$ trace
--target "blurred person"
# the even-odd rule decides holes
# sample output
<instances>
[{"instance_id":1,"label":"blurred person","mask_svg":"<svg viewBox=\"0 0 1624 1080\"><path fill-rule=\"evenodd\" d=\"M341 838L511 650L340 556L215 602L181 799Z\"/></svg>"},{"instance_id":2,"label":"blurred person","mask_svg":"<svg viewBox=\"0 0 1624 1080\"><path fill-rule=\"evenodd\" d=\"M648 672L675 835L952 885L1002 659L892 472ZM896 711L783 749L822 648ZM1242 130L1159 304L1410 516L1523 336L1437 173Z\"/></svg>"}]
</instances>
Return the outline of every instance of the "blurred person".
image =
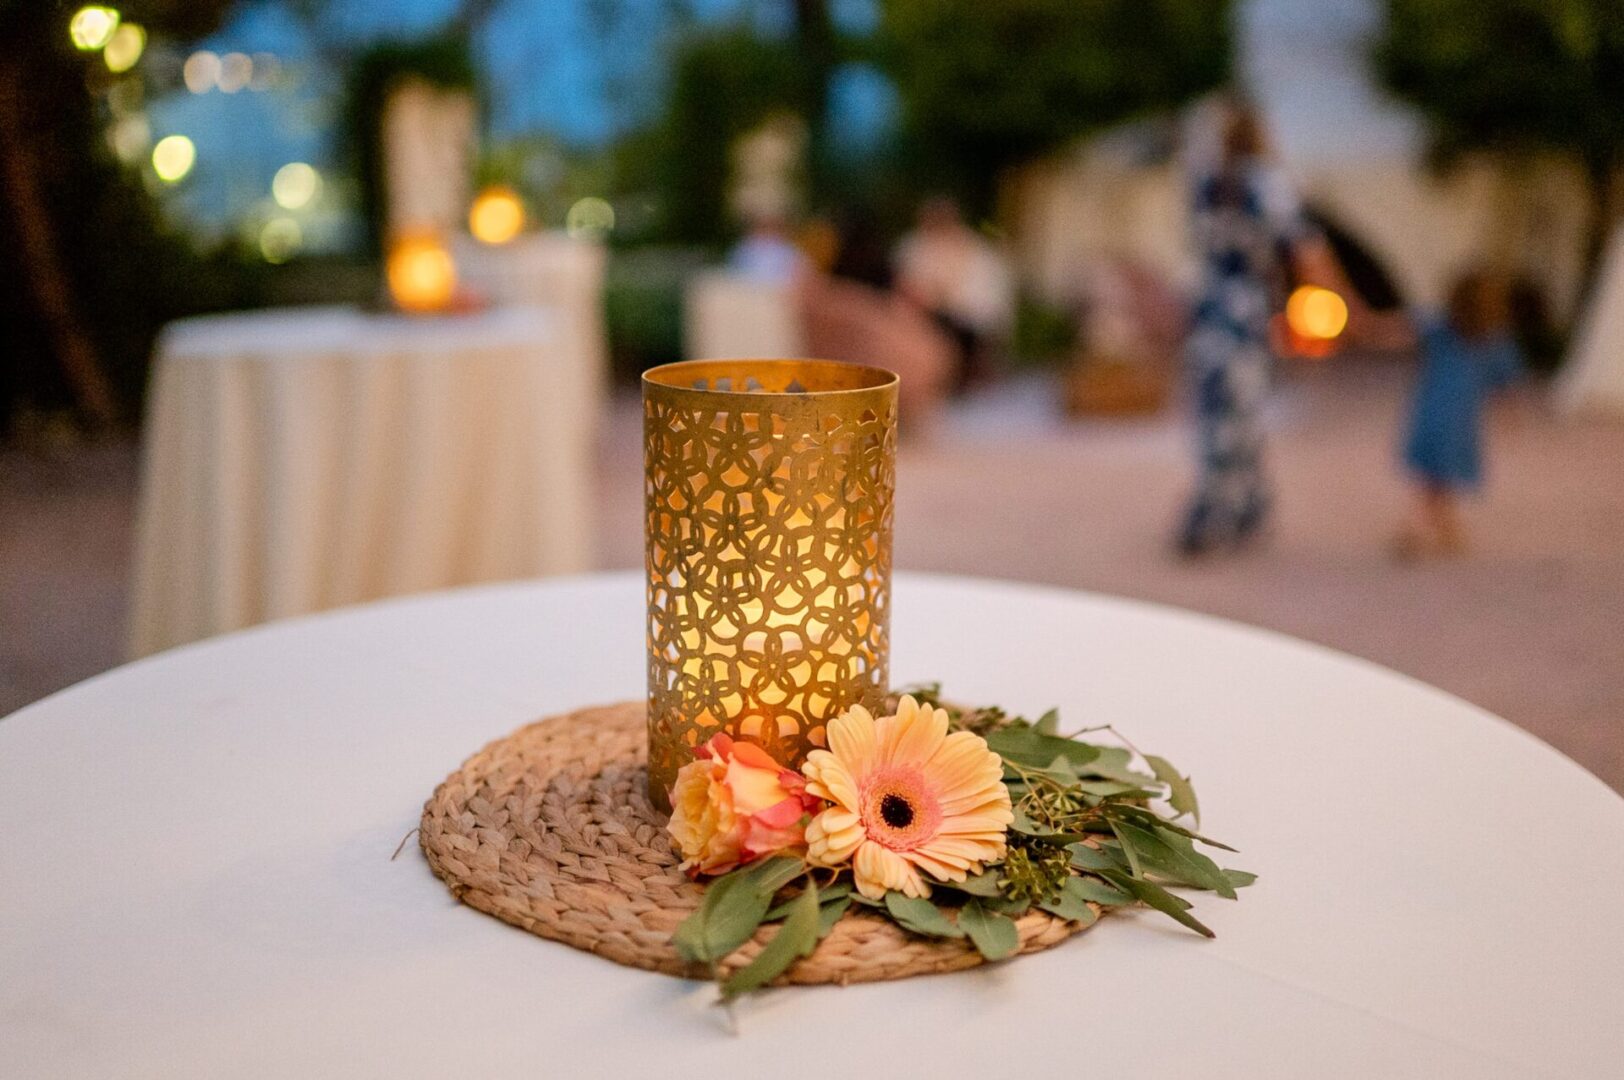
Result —
<instances>
[{"instance_id":1,"label":"blurred person","mask_svg":"<svg viewBox=\"0 0 1624 1080\"><path fill-rule=\"evenodd\" d=\"M1014 301L1013 277L1001 252L963 221L958 205L950 198L939 196L925 201L919 210L916 228L902 239L895 256L898 289L931 316L955 342L957 354L956 388L962 390L987 375L989 344L1005 334L1013 321Z\"/></svg>"},{"instance_id":2,"label":"blurred person","mask_svg":"<svg viewBox=\"0 0 1624 1080\"><path fill-rule=\"evenodd\" d=\"M954 365L954 343L928 315L892 289L888 253L874 219L859 209L840 214L836 247L828 274L811 273L803 280L799 295L801 321L807 349L822 358L887 367L899 375L899 406L903 416L902 430L911 438L928 429L947 388Z\"/></svg>"},{"instance_id":3,"label":"blurred person","mask_svg":"<svg viewBox=\"0 0 1624 1080\"><path fill-rule=\"evenodd\" d=\"M729 253L727 264L730 270L752 281L766 284L795 286L807 272L810 264L805 254L794 242L790 235L787 223L781 216L773 214L759 214L751 218L746 234Z\"/></svg>"},{"instance_id":4,"label":"blurred person","mask_svg":"<svg viewBox=\"0 0 1624 1080\"><path fill-rule=\"evenodd\" d=\"M877 217L872 211L860 206L845 209L837 217L837 243L830 270L834 276L866 285L879 290L889 291L895 286L895 275L888 244Z\"/></svg>"},{"instance_id":5,"label":"blurred person","mask_svg":"<svg viewBox=\"0 0 1624 1080\"><path fill-rule=\"evenodd\" d=\"M1523 372L1523 360L1512 331L1512 298L1509 283L1499 276L1476 272L1465 274L1451 288L1445 316L1420 322L1418 338L1422 361L1413 391L1403 459L1416 484L1417 499L1414 513L1394 541L1395 554L1402 558L1463 553L1467 547L1458 507L1461 494L1479 487L1482 471L1480 449L1483 403L1488 394L1511 385Z\"/></svg>"},{"instance_id":6,"label":"blurred person","mask_svg":"<svg viewBox=\"0 0 1624 1080\"><path fill-rule=\"evenodd\" d=\"M1337 278L1334 261L1324 240L1305 218L1299 198L1284 175L1270 163L1261 122L1250 108L1236 103L1225 111L1216 162L1192 171L1192 230L1199 260L1199 282L1184 351L1194 402L1199 454L1196 490L1185 511L1176 536L1177 549L1185 556L1198 556L1226 546L1238 546L1259 534L1269 515L1273 499L1264 472L1265 433L1262 412L1271 381L1270 321L1290 267L1303 278Z\"/></svg>"}]
</instances>

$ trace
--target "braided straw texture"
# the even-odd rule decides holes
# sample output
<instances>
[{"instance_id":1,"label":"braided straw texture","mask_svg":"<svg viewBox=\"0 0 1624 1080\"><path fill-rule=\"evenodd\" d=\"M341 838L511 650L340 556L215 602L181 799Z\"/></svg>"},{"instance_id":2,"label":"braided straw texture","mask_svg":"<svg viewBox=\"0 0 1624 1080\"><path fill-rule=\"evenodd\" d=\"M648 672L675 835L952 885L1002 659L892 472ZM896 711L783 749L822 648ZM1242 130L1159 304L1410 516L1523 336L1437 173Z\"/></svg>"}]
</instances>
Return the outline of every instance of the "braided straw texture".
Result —
<instances>
[{"instance_id":1,"label":"braided straw texture","mask_svg":"<svg viewBox=\"0 0 1624 1080\"><path fill-rule=\"evenodd\" d=\"M538 721L486 746L446 779L424 806L419 840L431 867L461 902L530 932L635 967L681 976L705 975L680 959L670 943L671 932L698 906L704 890L681 873L664 829L665 817L646 798L646 708L641 702L586 709ZM810 956L799 961L776 982L806 984L867 982L964 969L984 962L965 941L915 937L885 918L854 905ZM1045 949L1084 928L1035 909L1017 920L1022 953ZM766 926L722 965L725 972L749 962L777 929Z\"/></svg>"}]
</instances>

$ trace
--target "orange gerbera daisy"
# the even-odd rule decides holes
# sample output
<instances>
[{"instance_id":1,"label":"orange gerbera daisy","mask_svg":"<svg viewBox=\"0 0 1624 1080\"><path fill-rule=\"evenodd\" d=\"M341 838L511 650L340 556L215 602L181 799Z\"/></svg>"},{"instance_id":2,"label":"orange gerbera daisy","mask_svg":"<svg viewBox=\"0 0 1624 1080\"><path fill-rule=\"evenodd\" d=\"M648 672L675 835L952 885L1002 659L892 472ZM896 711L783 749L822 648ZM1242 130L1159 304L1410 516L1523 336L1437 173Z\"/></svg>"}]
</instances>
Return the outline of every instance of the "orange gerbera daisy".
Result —
<instances>
[{"instance_id":1,"label":"orange gerbera daisy","mask_svg":"<svg viewBox=\"0 0 1624 1080\"><path fill-rule=\"evenodd\" d=\"M812 750L803 767L808 793L834 804L814 817L805 832L810 860L829 867L851 860L857 889L874 900L894 889L914 898L927 896L931 888L920 872L942 881L958 881L1005 856L1007 826L1014 820L1008 791L1002 781L1002 761L980 736L970 732L948 733L949 719L945 710L919 705L911 696L902 696L896 715L875 719L864 707L854 707L828 724L828 750Z\"/></svg>"}]
</instances>

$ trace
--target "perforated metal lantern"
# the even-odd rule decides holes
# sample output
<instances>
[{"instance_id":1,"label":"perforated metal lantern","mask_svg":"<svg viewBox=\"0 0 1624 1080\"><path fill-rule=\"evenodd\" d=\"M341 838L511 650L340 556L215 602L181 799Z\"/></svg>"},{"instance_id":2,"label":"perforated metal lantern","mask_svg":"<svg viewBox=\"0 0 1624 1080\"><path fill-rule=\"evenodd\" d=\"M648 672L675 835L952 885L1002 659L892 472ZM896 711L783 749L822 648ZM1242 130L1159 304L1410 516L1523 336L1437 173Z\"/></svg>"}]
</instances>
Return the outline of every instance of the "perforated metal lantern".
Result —
<instances>
[{"instance_id":1,"label":"perforated metal lantern","mask_svg":"<svg viewBox=\"0 0 1624 1080\"><path fill-rule=\"evenodd\" d=\"M825 722L853 703L878 705L887 690L897 377L881 369L814 360L692 361L659 367L644 374L650 793L657 805L667 807L669 787L696 747L718 732L760 745L786 766L797 767L811 749L825 744Z\"/></svg>"}]
</instances>

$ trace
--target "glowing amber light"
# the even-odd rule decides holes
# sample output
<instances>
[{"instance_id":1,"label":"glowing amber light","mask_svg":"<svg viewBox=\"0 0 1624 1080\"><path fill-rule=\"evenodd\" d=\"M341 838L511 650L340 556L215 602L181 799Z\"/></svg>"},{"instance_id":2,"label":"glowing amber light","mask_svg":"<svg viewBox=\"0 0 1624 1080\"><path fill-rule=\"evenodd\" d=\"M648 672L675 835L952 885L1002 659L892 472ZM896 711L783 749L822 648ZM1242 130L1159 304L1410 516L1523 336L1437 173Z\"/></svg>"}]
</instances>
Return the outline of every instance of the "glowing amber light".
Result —
<instances>
[{"instance_id":1,"label":"glowing amber light","mask_svg":"<svg viewBox=\"0 0 1624 1080\"><path fill-rule=\"evenodd\" d=\"M429 235L403 236L394 244L387 259L386 274L389 290L397 306L405 312L428 313L443 310L449 305L454 294L456 282L455 264L450 253L437 237Z\"/></svg>"},{"instance_id":2,"label":"glowing amber light","mask_svg":"<svg viewBox=\"0 0 1624 1080\"><path fill-rule=\"evenodd\" d=\"M474 201L469 212L469 229L475 238L486 244L499 245L511 241L524 229L525 213L521 200L513 190L503 185L485 189Z\"/></svg>"},{"instance_id":3,"label":"glowing amber light","mask_svg":"<svg viewBox=\"0 0 1624 1080\"><path fill-rule=\"evenodd\" d=\"M193 141L183 135L170 135L160 140L155 146L152 153L152 165L159 179L167 183L174 183L184 178L191 170L195 162L196 152Z\"/></svg>"},{"instance_id":4,"label":"glowing amber light","mask_svg":"<svg viewBox=\"0 0 1624 1080\"><path fill-rule=\"evenodd\" d=\"M106 46L113 37L120 21L120 13L115 9L97 5L81 7L71 18L69 24L69 35L76 48L82 51L96 51Z\"/></svg>"},{"instance_id":5,"label":"glowing amber light","mask_svg":"<svg viewBox=\"0 0 1624 1080\"><path fill-rule=\"evenodd\" d=\"M1295 290L1289 297L1286 307L1287 324L1293 332L1304 338L1326 341L1334 339L1342 333L1348 322L1348 309L1344 300L1332 290L1312 285L1304 285Z\"/></svg>"}]
</instances>

